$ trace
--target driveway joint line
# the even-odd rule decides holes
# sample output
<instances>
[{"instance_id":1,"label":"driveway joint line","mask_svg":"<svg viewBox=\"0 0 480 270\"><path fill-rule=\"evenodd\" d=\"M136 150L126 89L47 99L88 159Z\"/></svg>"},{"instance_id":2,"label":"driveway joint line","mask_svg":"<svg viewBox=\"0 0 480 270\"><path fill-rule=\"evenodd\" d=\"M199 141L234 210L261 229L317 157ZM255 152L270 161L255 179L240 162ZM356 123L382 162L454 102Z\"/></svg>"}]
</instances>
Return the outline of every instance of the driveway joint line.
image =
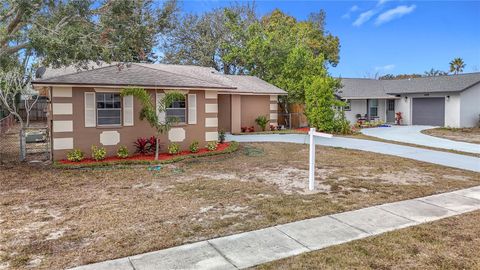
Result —
<instances>
[{"instance_id":1,"label":"driveway joint line","mask_svg":"<svg viewBox=\"0 0 480 270\"><path fill-rule=\"evenodd\" d=\"M241 269L232 261L216 247L215 246L215 245L210 242L210 240L206 240L207 243L217 252L218 252L221 257L222 257L229 263L234 267L237 269ZM210 239L212 240L214 239Z\"/></svg>"},{"instance_id":2,"label":"driveway joint line","mask_svg":"<svg viewBox=\"0 0 480 270\"><path fill-rule=\"evenodd\" d=\"M451 193L454 195L469 199L472 199L476 201L480 202L480 199L475 198L463 195L464 194Z\"/></svg>"},{"instance_id":3,"label":"driveway joint line","mask_svg":"<svg viewBox=\"0 0 480 270\"><path fill-rule=\"evenodd\" d=\"M285 235L299 244L307 249L307 250L312 251L314 251L307 246L300 242L296 239L291 236L276 226L273 226L273 228L274 228L280 232L281 233Z\"/></svg>"},{"instance_id":4,"label":"driveway joint line","mask_svg":"<svg viewBox=\"0 0 480 270\"><path fill-rule=\"evenodd\" d=\"M127 257L128 261L130 264L133 270L136 270L135 266L133 264L133 262L132 262L130 257Z\"/></svg>"},{"instance_id":5,"label":"driveway joint line","mask_svg":"<svg viewBox=\"0 0 480 270\"><path fill-rule=\"evenodd\" d=\"M375 235L371 233L357 227L353 225L347 223L341 220L330 215L327 217L329 217L339 222L352 228L360 231L365 233L369 235Z\"/></svg>"}]
</instances>

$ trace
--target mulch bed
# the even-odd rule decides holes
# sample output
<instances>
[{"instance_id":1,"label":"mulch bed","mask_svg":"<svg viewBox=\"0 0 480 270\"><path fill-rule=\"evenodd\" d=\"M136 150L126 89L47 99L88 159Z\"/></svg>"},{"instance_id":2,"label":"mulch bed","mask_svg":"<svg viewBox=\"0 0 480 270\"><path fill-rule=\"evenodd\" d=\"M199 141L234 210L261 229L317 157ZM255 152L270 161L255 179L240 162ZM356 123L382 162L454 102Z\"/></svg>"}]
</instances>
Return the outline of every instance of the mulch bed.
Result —
<instances>
[{"instance_id":1,"label":"mulch bed","mask_svg":"<svg viewBox=\"0 0 480 270\"><path fill-rule=\"evenodd\" d=\"M132 161L155 161L155 155L153 154L144 155L140 154L138 154L125 158L120 158L115 156L107 157L103 160L97 161L91 158L85 158L84 160L75 162L67 160L66 159L58 161L59 164L72 165L96 164L100 163L104 163ZM179 153L174 155L166 153L160 153L158 160L161 161L166 161L176 159L183 156L201 156L207 153L216 153L225 151L230 145L230 143L219 143L216 150L211 151L205 148L199 149L199 151L195 153L188 151L182 151Z\"/></svg>"}]
</instances>

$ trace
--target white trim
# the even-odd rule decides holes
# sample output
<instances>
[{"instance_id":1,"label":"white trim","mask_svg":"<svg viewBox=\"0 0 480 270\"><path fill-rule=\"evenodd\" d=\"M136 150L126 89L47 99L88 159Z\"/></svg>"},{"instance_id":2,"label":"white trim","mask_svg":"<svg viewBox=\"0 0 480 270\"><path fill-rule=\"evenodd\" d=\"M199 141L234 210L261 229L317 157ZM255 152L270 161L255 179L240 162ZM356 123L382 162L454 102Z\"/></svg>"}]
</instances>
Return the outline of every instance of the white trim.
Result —
<instances>
[{"instance_id":1,"label":"white trim","mask_svg":"<svg viewBox=\"0 0 480 270\"><path fill-rule=\"evenodd\" d=\"M95 92L85 92L84 95L84 117L85 127L96 127L96 121L97 123L96 114L96 101ZM90 100L87 100L87 96L90 96Z\"/></svg>"},{"instance_id":2,"label":"white trim","mask_svg":"<svg viewBox=\"0 0 480 270\"><path fill-rule=\"evenodd\" d=\"M52 103L52 114L55 115L72 115L73 113L73 104L71 103Z\"/></svg>"},{"instance_id":3,"label":"white trim","mask_svg":"<svg viewBox=\"0 0 480 270\"><path fill-rule=\"evenodd\" d=\"M278 102L278 96L276 95L270 95L270 101L277 102Z\"/></svg>"},{"instance_id":4,"label":"white trim","mask_svg":"<svg viewBox=\"0 0 480 270\"><path fill-rule=\"evenodd\" d=\"M218 118L205 118L205 127L218 127Z\"/></svg>"},{"instance_id":5,"label":"white trim","mask_svg":"<svg viewBox=\"0 0 480 270\"><path fill-rule=\"evenodd\" d=\"M218 132L206 132L205 135L205 141L209 142L210 141L217 141L218 139Z\"/></svg>"},{"instance_id":6,"label":"white trim","mask_svg":"<svg viewBox=\"0 0 480 270\"><path fill-rule=\"evenodd\" d=\"M278 120L278 113L270 113L270 120Z\"/></svg>"},{"instance_id":7,"label":"white trim","mask_svg":"<svg viewBox=\"0 0 480 270\"><path fill-rule=\"evenodd\" d=\"M276 103L274 104L270 104L270 111L277 111L278 109L278 104Z\"/></svg>"},{"instance_id":8,"label":"white trim","mask_svg":"<svg viewBox=\"0 0 480 270\"><path fill-rule=\"evenodd\" d=\"M168 139L172 142L182 142L184 141L186 137L186 133L184 129L185 128L172 128L168 133Z\"/></svg>"},{"instance_id":9,"label":"white trim","mask_svg":"<svg viewBox=\"0 0 480 270\"><path fill-rule=\"evenodd\" d=\"M52 97L72 97L72 87L54 87L52 90Z\"/></svg>"},{"instance_id":10,"label":"white trim","mask_svg":"<svg viewBox=\"0 0 480 270\"><path fill-rule=\"evenodd\" d=\"M205 99L218 99L218 93L214 91L209 91L205 92Z\"/></svg>"},{"instance_id":11,"label":"white trim","mask_svg":"<svg viewBox=\"0 0 480 270\"><path fill-rule=\"evenodd\" d=\"M205 113L218 113L218 104L207 104L209 103L205 104Z\"/></svg>"},{"instance_id":12,"label":"white trim","mask_svg":"<svg viewBox=\"0 0 480 270\"><path fill-rule=\"evenodd\" d=\"M122 89L120 88L94 88L95 93L96 92L103 93L120 93Z\"/></svg>"},{"instance_id":13,"label":"white trim","mask_svg":"<svg viewBox=\"0 0 480 270\"><path fill-rule=\"evenodd\" d=\"M188 114L188 118L187 120L188 124L197 124L197 95L195 94L188 94L187 99Z\"/></svg>"},{"instance_id":14,"label":"white trim","mask_svg":"<svg viewBox=\"0 0 480 270\"><path fill-rule=\"evenodd\" d=\"M126 126L134 126L134 103L133 96L129 95L130 96L124 96L123 99L123 125Z\"/></svg>"},{"instance_id":15,"label":"white trim","mask_svg":"<svg viewBox=\"0 0 480 270\"><path fill-rule=\"evenodd\" d=\"M73 120L67 120L63 121L57 120L55 120L52 122L52 126L53 132L73 132Z\"/></svg>"},{"instance_id":16,"label":"white trim","mask_svg":"<svg viewBox=\"0 0 480 270\"><path fill-rule=\"evenodd\" d=\"M53 150L66 150L73 149L73 138L53 138Z\"/></svg>"}]
</instances>

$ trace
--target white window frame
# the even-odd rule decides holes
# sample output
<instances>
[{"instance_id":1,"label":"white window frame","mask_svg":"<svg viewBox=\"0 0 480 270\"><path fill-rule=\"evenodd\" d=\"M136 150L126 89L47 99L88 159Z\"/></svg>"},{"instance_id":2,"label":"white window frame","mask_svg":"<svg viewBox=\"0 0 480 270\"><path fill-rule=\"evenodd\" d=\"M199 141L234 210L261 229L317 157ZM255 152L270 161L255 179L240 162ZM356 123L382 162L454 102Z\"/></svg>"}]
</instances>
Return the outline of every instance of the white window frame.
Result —
<instances>
[{"instance_id":1,"label":"white window frame","mask_svg":"<svg viewBox=\"0 0 480 270\"><path fill-rule=\"evenodd\" d=\"M118 127L122 126L123 110L122 97L121 99L120 93L116 92L97 92L95 95L95 105L96 121L96 125L99 127ZM120 97L120 108L98 108L97 106L98 100L97 95L103 95L108 94L119 95ZM99 111L101 110L105 111L110 110L120 111L119 120L119 124L99 124Z\"/></svg>"},{"instance_id":2,"label":"white window frame","mask_svg":"<svg viewBox=\"0 0 480 270\"><path fill-rule=\"evenodd\" d=\"M347 104L343 107L344 112L345 111L351 111L351 100L347 100L343 101Z\"/></svg>"}]
</instances>

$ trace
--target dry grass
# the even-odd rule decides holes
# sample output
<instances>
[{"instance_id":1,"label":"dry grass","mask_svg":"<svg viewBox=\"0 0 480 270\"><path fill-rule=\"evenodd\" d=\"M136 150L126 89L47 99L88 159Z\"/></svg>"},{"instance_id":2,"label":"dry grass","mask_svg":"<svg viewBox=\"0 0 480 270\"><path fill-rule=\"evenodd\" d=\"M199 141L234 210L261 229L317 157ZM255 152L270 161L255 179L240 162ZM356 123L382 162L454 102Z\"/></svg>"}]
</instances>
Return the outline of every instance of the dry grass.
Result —
<instances>
[{"instance_id":1,"label":"dry grass","mask_svg":"<svg viewBox=\"0 0 480 270\"><path fill-rule=\"evenodd\" d=\"M480 242L478 220L480 220L480 211L471 213L388 233L378 236L352 242L318 251L312 252L259 266L255 269L480 269Z\"/></svg>"},{"instance_id":2,"label":"dry grass","mask_svg":"<svg viewBox=\"0 0 480 270\"><path fill-rule=\"evenodd\" d=\"M114 169L78 170L65 170L19 165L0 165L0 268L22 269L28 266L44 269L59 269L161 249L190 242L246 231L321 215L361 208L366 206L416 197L478 185L480 181L479 174L400 158L352 150L318 147L317 162L317 187L319 192L313 193L306 192L308 150L306 145L263 143L243 145L235 154L190 160L165 166L159 171L150 171L145 167L118 167Z\"/></svg>"},{"instance_id":3,"label":"dry grass","mask_svg":"<svg viewBox=\"0 0 480 270\"><path fill-rule=\"evenodd\" d=\"M480 144L480 128L478 127L476 128L439 128L423 130L422 133L429 135L453 140L466 142Z\"/></svg>"}]
</instances>

